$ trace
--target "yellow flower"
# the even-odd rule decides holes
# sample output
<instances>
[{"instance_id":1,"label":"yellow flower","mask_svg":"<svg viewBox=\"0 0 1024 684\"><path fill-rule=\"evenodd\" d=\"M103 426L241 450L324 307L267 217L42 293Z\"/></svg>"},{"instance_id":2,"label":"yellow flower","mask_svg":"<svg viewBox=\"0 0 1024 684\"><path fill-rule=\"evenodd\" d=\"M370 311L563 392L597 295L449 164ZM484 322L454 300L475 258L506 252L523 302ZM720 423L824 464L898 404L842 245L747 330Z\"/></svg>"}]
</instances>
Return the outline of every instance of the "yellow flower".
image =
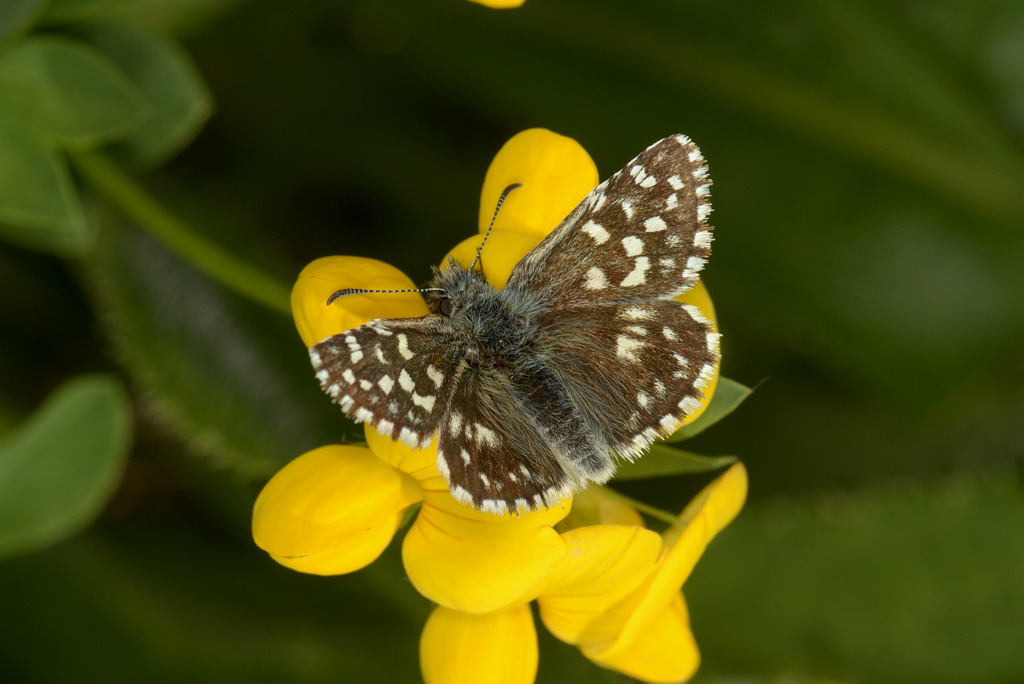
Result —
<instances>
[{"instance_id":1,"label":"yellow flower","mask_svg":"<svg viewBox=\"0 0 1024 684\"><path fill-rule=\"evenodd\" d=\"M746 496L746 471L737 463L708 486L679 516L684 524L659 535L636 524L604 523L570 530L562 535L569 551L536 594L542 622L558 638L576 646L595 663L648 683L682 682L692 677L699 664L699 656L680 589L709 542L740 511ZM528 684L534 680L537 660L536 631L527 603L481 616L440 607L432 613L421 639L421 665L427 684L452 684L469 680L511 684ZM599 507L617 520L623 512ZM590 489L579 498L590 496L599 487Z\"/></svg>"},{"instance_id":2,"label":"yellow flower","mask_svg":"<svg viewBox=\"0 0 1024 684\"><path fill-rule=\"evenodd\" d=\"M488 7L500 9L513 8L520 7L526 0L471 0L474 2Z\"/></svg>"},{"instance_id":3,"label":"yellow flower","mask_svg":"<svg viewBox=\"0 0 1024 684\"><path fill-rule=\"evenodd\" d=\"M253 539L277 561L299 571L325 575L351 572L370 564L390 543L411 505L421 505L403 541L402 559L413 586L438 606L425 627L421 644L421 665L428 684L462 681L533 682L537 665L536 632L528 603L537 598L544 622L555 635L578 646L595 662L653 682L696 666L697 658L679 588L708 540L742 504L742 493L732 488L732 514L724 515L722 505L687 509L688 525L664 538L645 528L634 510L601 499L599 487L581 495L576 520L597 521L560 534L554 527L568 516L574 501L520 515L497 515L464 506L452 497L436 466L436 446L415 450L365 427L367 446L328 445L299 456L270 480L256 501L253 518ZM517 181L524 186L507 197L481 255L481 267L492 286L503 287L514 265L566 216L599 182L596 166L578 143L540 128L515 135L499 152L488 171L481 196L480 233L460 243L450 254L466 265L473 261L502 189ZM400 271L380 261L353 257L328 257L311 262L301 273L291 295L297 330L307 347L379 317L420 317L429 311L419 293L362 294L326 304L329 294L343 288L412 289L416 286ZM697 305L714 324L714 311L701 283L679 299ZM653 653L643 640L672 645L677 655ZM684 422L693 421L713 394L717 372L699 411ZM715 484L701 500L720 501ZM708 523L712 511L719 511L717 527Z\"/></svg>"}]
</instances>

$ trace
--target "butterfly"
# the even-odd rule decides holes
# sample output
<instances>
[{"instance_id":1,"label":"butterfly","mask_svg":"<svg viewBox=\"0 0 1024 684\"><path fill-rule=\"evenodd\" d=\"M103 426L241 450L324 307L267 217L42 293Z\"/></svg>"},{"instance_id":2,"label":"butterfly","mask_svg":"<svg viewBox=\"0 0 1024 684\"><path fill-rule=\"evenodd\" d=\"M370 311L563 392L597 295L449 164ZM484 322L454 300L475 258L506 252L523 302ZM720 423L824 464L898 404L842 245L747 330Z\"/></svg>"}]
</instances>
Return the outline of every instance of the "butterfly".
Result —
<instances>
[{"instance_id":1,"label":"butterfly","mask_svg":"<svg viewBox=\"0 0 1024 684\"><path fill-rule=\"evenodd\" d=\"M659 437L676 431L684 417L697 411L719 361L719 335L698 308L673 299L693 287L711 251L711 237L708 169L698 147L684 135L673 135L654 144L592 191L541 243L517 262L503 290L494 289L479 271L450 259L426 291L430 314L419 318L378 319L326 339L312 347L309 355L322 387L345 414L413 447L425 448L437 439L437 467L457 501L491 513L520 513L550 506L593 483L608 482L616 468L616 458L636 459ZM368 291L344 290L334 296Z\"/></svg>"}]
</instances>

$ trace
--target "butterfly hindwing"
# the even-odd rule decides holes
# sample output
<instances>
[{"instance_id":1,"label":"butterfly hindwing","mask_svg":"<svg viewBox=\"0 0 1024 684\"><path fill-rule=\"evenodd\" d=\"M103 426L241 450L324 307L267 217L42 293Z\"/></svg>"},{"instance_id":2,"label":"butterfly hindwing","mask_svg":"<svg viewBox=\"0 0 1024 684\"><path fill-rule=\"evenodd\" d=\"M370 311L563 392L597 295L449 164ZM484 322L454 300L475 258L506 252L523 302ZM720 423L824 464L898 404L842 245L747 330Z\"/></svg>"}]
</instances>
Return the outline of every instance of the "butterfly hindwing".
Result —
<instances>
[{"instance_id":1,"label":"butterfly hindwing","mask_svg":"<svg viewBox=\"0 0 1024 684\"><path fill-rule=\"evenodd\" d=\"M495 512L513 512L552 505L571 493L579 478L574 467L561 456L557 439L531 406L521 387L503 370L491 367L473 367L462 372L447 413L438 426L438 466L456 499L480 509Z\"/></svg>"},{"instance_id":2,"label":"butterfly hindwing","mask_svg":"<svg viewBox=\"0 0 1024 684\"><path fill-rule=\"evenodd\" d=\"M644 302L582 306L558 314L538 335L538 344L546 358L551 359L550 367L593 429L615 453L630 459L637 457L656 439L675 431L683 417L696 411L719 360L718 335L697 308L674 300L655 300Z\"/></svg>"},{"instance_id":3,"label":"butterfly hindwing","mask_svg":"<svg viewBox=\"0 0 1024 684\"><path fill-rule=\"evenodd\" d=\"M676 135L657 142L590 193L548 237L517 264L509 279L508 289L528 289L554 308L582 303L624 301L674 296L693 287L710 252L712 233L705 221L710 211L708 170L699 150L686 136Z\"/></svg>"},{"instance_id":4,"label":"butterfly hindwing","mask_svg":"<svg viewBox=\"0 0 1024 684\"><path fill-rule=\"evenodd\" d=\"M400 319L380 319L325 339L311 348L310 355L318 379L325 392L354 420L371 424L381 433L416 447L425 447L431 442L435 427L449 402L456 380L447 369L453 367L450 327L446 319L436 314L420 318Z\"/></svg>"}]
</instances>

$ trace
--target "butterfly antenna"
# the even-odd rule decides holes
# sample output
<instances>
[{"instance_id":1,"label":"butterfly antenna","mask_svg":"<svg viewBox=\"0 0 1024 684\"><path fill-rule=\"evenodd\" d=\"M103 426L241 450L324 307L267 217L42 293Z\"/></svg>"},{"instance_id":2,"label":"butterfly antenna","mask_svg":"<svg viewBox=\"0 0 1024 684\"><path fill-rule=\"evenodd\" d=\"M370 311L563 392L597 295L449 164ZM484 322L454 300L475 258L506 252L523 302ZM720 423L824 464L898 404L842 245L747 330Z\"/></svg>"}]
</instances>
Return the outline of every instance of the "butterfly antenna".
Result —
<instances>
[{"instance_id":1,"label":"butterfly antenna","mask_svg":"<svg viewBox=\"0 0 1024 684\"><path fill-rule=\"evenodd\" d=\"M338 298L350 295L358 294L377 293L406 293L415 292L420 293L430 291L444 291L443 288L398 289L390 290L377 290L354 288L345 288L337 291L331 294L327 301L328 306L334 302Z\"/></svg>"},{"instance_id":2,"label":"butterfly antenna","mask_svg":"<svg viewBox=\"0 0 1024 684\"><path fill-rule=\"evenodd\" d=\"M497 217L499 211L507 196L515 189L522 187L522 183L515 183L506 187L502 192L497 202L490 224L478 249L474 260L469 269L471 272L479 261L481 257L483 247L487 240Z\"/></svg>"}]
</instances>

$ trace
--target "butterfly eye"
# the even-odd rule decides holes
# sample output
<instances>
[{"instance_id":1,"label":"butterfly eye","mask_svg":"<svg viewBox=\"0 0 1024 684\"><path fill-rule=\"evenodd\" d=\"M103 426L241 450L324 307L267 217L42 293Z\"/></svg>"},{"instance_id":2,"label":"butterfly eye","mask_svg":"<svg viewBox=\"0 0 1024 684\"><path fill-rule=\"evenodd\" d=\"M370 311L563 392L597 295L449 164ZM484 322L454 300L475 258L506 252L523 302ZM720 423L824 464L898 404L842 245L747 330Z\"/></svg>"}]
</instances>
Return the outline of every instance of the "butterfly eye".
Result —
<instances>
[{"instance_id":1,"label":"butterfly eye","mask_svg":"<svg viewBox=\"0 0 1024 684\"><path fill-rule=\"evenodd\" d=\"M451 313L451 304L449 298L446 296L442 296L438 303L438 310L440 314L446 317L450 317Z\"/></svg>"}]
</instances>

